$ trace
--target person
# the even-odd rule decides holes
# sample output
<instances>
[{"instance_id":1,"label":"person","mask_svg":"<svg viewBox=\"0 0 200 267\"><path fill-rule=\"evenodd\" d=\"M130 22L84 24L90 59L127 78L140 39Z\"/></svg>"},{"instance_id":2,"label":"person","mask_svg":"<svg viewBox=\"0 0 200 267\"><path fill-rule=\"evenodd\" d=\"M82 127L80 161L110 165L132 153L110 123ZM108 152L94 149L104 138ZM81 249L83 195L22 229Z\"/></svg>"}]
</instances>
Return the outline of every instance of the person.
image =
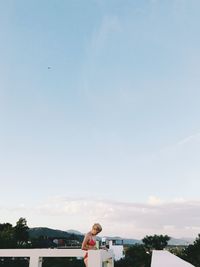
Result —
<instances>
[{"instance_id":1,"label":"person","mask_svg":"<svg viewBox=\"0 0 200 267\"><path fill-rule=\"evenodd\" d=\"M84 260L84 262L86 267L88 266L88 253L87 251L89 250L93 250L97 249L96 244L96 238L97 234L99 234L102 230L102 228L100 224L99 223L95 223L92 227L92 230L86 234L82 243L82 245L81 249L86 251L86 255L85 253Z\"/></svg>"}]
</instances>

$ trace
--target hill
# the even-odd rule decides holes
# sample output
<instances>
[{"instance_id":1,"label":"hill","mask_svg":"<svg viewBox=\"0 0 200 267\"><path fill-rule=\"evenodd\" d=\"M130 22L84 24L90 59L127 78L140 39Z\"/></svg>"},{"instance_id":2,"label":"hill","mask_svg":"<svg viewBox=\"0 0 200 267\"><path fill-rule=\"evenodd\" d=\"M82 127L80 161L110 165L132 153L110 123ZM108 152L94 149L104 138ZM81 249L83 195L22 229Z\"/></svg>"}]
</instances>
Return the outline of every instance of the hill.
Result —
<instances>
[{"instance_id":1,"label":"hill","mask_svg":"<svg viewBox=\"0 0 200 267\"><path fill-rule=\"evenodd\" d=\"M45 236L49 238L65 238L69 239L73 237L78 240L83 239L83 235L80 233L81 234L77 234L65 231L57 230L44 227L36 227L34 228L30 228L29 231L29 236L32 238L37 238L41 236Z\"/></svg>"},{"instance_id":2,"label":"hill","mask_svg":"<svg viewBox=\"0 0 200 267\"><path fill-rule=\"evenodd\" d=\"M168 245L175 246L175 245L178 246L187 246L193 243L194 241L195 240L191 238L187 238L177 239L172 237L169 241L168 244Z\"/></svg>"},{"instance_id":3,"label":"hill","mask_svg":"<svg viewBox=\"0 0 200 267\"><path fill-rule=\"evenodd\" d=\"M65 231L59 230L43 227L36 227L34 228L30 228L29 231L29 236L32 238L37 238L41 236L45 236L49 238L62 238L78 240L80 241L83 240L84 234L76 230L69 230ZM194 241L193 239L189 238L184 238L180 239L174 238L172 237L168 243L168 245L173 246L186 246L193 243ZM141 244L142 242L141 240L118 237L104 236L106 239L111 240L123 240L123 244L128 245ZM98 235L97 240L101 240L101 236L100 238Z\"/></svg>"},{"instance_id":4,"label":"hill","mask_svg":"<svg viewBox=\"0 0 200 267\"><path fill-rule=\"evenodd\" d=\"M81 233L81 232L76 230L70 229L71 230L67 230L67 233L79 235L83 235L83 233Z\"/></svg>"}]
</instances>

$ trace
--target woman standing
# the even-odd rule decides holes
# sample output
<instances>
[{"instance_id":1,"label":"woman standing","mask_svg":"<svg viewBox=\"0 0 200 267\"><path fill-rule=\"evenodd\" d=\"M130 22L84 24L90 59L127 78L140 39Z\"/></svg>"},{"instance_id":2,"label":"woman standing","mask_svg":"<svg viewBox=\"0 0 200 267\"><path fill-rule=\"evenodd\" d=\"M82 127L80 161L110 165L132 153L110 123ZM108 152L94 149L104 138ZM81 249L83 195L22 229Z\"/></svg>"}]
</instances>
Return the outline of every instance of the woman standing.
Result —
<instances>
[{"instance_id":1,"label":"woman standing","mask_svg":"<svg viewBox=\"0 0 200 267\"><path fill-rule=\"evenodd\" d=\"M88 251L89 250L93 250L97 249L96 244L96 235L102 231L102 228L100 224L99 223L95 223L92 227L92 230L85 235L82 245L82 250ZM87 251L84 257L84 262L86 266L87 267L88 265L88 253Z\"/></svg>"}]
</instances>

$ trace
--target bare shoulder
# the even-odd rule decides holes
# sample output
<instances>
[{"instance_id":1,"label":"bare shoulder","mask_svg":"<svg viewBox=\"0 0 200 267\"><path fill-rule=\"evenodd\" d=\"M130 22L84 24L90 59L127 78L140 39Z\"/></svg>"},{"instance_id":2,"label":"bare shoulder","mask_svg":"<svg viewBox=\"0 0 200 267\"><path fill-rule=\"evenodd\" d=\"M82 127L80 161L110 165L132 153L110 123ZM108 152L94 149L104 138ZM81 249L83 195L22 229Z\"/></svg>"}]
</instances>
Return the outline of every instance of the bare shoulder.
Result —
<instances>
[{"instance_id":1,"label":"bare shoulder","mask_svg":"<svg viewBox=\"0 0 200 267\"><path fill-rule=\"evenodd\" d=\"M88 250L88 246L87 243L89 242L90 238L90 232L86 234L85 235L82 245L82 249L84 250Z\"/></svg>"},{"instance_id":2,"label":"bare shoulder","mask_svg":"<svg viewBox=\"0 0 200 267\"><path fill-rule=\"evenodd\" d=\"M89 239L91 235L91 233L89 231L87 234L86 232L84 239Z\"/></svg>"},{"instance_id":3,"label":"bare shoulder","mask_svg":"<svg viewBox=\"0 0 200 267\"><path fill-rule=\"evenodd\" d=\"M87 238L91 237L92 233L91 235L91 232L89 232L84 236Z\"/></svg>"}]
</instances>

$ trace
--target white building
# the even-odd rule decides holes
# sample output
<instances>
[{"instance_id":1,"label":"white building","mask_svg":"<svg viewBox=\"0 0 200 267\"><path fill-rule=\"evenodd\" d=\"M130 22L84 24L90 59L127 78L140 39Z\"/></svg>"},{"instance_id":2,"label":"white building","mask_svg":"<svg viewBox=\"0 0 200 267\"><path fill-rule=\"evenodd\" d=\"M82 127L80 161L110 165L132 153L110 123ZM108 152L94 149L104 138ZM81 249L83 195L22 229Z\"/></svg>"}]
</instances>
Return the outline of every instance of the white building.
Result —
<instances>
[{"instance_id":1,"label":"white building","mask_svg":"<svg viewBox=\"0 0 200 267\"><path fill-rule=\"evenodd\" d=\"M114 255L114 259L117 261L124 257L125 256L123 244L123 240L122 239L112 238L113 239L109 238L103 237L101 242L103 243L101 244L106 246L113 251Z\"/></svg>"}]
</instances>

